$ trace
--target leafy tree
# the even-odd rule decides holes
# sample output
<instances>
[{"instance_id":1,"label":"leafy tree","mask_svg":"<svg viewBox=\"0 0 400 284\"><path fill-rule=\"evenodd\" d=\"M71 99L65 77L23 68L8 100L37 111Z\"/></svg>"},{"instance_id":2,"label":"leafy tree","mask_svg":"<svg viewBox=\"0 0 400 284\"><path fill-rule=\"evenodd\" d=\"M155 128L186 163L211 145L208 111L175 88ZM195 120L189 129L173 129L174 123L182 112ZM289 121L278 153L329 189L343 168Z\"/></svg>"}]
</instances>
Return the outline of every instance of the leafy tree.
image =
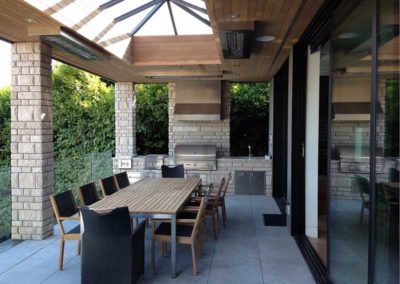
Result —
<instances>
[{"instance_id":1,"label":"leafy tree","mask_svg":"<svg viewBox=\"0 0 400 284\"><path fill-rule=\"evenodd\" d=\"M269 83L231 83L231 119L230 123L231 129L231 156L244 156L248 155L248 146L251 145L253 156L261 156L267 153L269 106Z\"/></svg>"},{"instance_id":2,"label":"leafy tree","mask_svg":"<svg viewBox=\"0 0 400 284\"><path fill-rule=\"evenodd\" d=\"M384 136L385 146L384 155L390 157L399 157L399 151L400 146L399 141L399 121L400 113L399 115L400 95L399 80L386 80L386 86L385 107L386 105L385 114L385 138Z\"/></svg>"},{"instance_id":3,"label":"leafy tree","mask_svg":"<svg viewBox=\"0 0 400 284\"><path fill-rule=\"evenodd\" d=\"M8 87L0 89L0 166L10 166L10 159L11 155L10 148L10 138L11 112L10 107L11 91L11 87Z\"/></svg>"},{"instance_id":4,"label":"leafy tree","mask_svg":"<svg viewBox=\"0 0 400 284\"><path fill-rule=\"evenodd\" d=\"M53 71L53 102L54 124L54 146L56 158L67 157L78 157L83 154L95 152L114 151L114 129L115 125L114 110L114 91L113 86L109 87L96 76L64 64L57 64Z\"/></svg>"},{"instance_id":5,"label":"leafy tree","mask_svg":"<svg viewBox=\"0 0 400 284\"><path fill-rule=\"evenodd\" d=\"M159 153L163 154L168 153L168 87L164 84L138 84L136 87L136 119L137 141L137 150L139 154Z\"/></svg>"}]
</instances>

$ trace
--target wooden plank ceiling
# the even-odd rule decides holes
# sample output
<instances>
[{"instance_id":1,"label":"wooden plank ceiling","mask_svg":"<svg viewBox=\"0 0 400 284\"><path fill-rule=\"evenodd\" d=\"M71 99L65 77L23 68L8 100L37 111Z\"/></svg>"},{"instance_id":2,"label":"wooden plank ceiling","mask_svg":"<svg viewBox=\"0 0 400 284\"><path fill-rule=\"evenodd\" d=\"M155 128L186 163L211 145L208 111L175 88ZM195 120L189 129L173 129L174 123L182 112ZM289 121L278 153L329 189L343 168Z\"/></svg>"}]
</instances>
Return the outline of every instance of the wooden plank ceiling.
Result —
<instances>
[{"instance_id":1,"label":"wooden plank ceiling","mask_svg":"<svg viewBox=\"0 0 400 284\"><path fill-rule=\"evenodd\" d=\"M179 36L174 43L174 36L159 38L159 45L155 44L158 36L144 37L134 36L124 57L120 58L107 52L107 59L102 61L85 61L67 53L54 49L53 54L54 58L115 81L154 82L160 81L164 82L178 80L185 76L194 77L207 77L242 82L260 82L270 80L277 71L287 57L293 44L297 42L324 0L205 0L214 35L210 36ZM52 18L51 14L65 6L65 0L42 12L21 0L12 1L0 0L0 38L13 42L19 42L37 40L37 36L29 35L28 30L56 30L63 25ZM249 59L224 59L219 41L219 32L221 28L225 29L243 27L254 26L254 36L269 35L276 38L273 42L263 43L255 42ZM104 45L96 41L95 45L102 49ZM195 41L204 41L196 46Z\"/></svg>"}]
</instances>

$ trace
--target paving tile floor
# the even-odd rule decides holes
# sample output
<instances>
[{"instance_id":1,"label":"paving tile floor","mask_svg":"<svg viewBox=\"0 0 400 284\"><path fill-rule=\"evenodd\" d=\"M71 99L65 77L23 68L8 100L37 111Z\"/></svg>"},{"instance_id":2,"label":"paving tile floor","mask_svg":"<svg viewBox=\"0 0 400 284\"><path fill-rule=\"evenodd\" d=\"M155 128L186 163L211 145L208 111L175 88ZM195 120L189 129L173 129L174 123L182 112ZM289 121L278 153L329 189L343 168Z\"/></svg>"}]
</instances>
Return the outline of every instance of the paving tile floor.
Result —
<instances>
[{"instance_id":1,"label":"paving tile floor","mask_svg":"<svg viewBox=\"0 0 400 284\"><path fill-rule=\"evenodd\" d=\"M217 241L212 240L211 222L208 222L208 239L205 243L204 254L198 261L198 276L192 276L191 255L190 246L178 245L177 258L177 269L178 275L176 279L170 279L170 256L160 257L159 248L156 246L156 274L150 273L150 229L146 233L146 273L139 283L276 283L280 284L291 283L303 284L315 283L307 265L294 240L289 234L285 227L264 227L262 213L279 213L278 208L272 198L261 196L235 195L227 197L227 206L228 220L226 228L220 228L219 237ZM77 242L72 241L66 242L66 247L63 272L57 270L59 251L59 232L55 226L55 235L45 241L25 241L15 246L4 245L0 252L0 284L47 283L80 283L80 256L76 255Z\"/></svg>"}]
</instances>

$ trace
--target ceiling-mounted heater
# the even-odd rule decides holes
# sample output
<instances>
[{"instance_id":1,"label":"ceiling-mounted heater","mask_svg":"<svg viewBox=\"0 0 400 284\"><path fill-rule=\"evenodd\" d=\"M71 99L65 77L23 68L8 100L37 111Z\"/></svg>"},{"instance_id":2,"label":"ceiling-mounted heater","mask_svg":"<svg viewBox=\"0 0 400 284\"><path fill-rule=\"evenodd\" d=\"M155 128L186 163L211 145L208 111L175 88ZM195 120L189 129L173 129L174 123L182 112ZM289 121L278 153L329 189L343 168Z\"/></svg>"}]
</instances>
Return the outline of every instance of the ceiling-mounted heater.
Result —
<instances>
[{"instance_id":1,"label":"ceiling-mounted heater","mask_svg":"<svg viewBox=\"0 0 400 284\"><path fill-rule=\"evenodd\" d=\"M104 59L104 56L101 55L100 52L96 52L91 46L87 44L80 38L69 33L62 29L59 34L55 35L41 35L40 37L42 41L46 43L55 48L57 48L67 52L80 58L87 61L99 61Z\"/></svg>"},{"instance_id":2,"label":"ceiling-mounted heater","mask_svg":"<svg viewBox=\"0 0 400 284\"><path fill-rule=\"evenodd\" d=\"M224 58L229 59L245 59L250 57L251 50L253 38L253 30L231 30L229 31L221 31L220 34L221 43L223 51Z\"/></svg>"}]
</instances>

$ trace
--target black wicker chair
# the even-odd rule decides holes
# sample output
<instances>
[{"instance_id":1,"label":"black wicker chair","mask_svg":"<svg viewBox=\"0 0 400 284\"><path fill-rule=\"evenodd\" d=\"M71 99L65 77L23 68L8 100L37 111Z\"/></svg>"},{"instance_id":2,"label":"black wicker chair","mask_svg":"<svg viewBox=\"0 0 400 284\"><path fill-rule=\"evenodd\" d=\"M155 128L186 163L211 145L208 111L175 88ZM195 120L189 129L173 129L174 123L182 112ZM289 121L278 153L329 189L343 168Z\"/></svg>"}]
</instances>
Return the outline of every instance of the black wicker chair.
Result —
<instances>
[{"instance_id":1,"label":"black wicker chair","mask_svg":"<svg viewBox=\"0 0 400 284\"><path fill-rule=\"evenodd\" d=\"M101 188L103 195L106 196L110 195L118 191L118 189L114 179L114 176L111 176L100 180Z\"/></svg>"},{"instance_id":2,"label":"black wicker chair","mask_svg":"<svg viewBox=\"0 0 400 284\"><path fill-rule=\"evenodd\" d=\"M129 212L127 207L115 209L107 214L100 214L85 208L81 209L83 219L84 229L82 240L81 283L86 284L118 283L122 284L126 283L136 283L138 279L144 272L145 232L145 221L142 221L132 233L131 222Z\"/></svg>"},{"instance_id":3,"label":"black wicker chair","mask_svg":"<svg viewBox=\"0 0 400 284\"><path fill-rule=\"evenodd\" d=\"M127 173L126 171L114 175L115 183L117 185L118 189L122 189L130 185L130 184Z\"/></svg>"},{"instance_id":4,"label":"black wicker chair","mask_svg":"<svg viewBox=\"0 0 400 284\"><path fill-rule=\"evenodd\" d=\"M91 205L100 200L100 199L97 192L96 186L94 183L91 183L78 187L78 195L82 205L87 206Z\"/></svg>"},{"instance_id":5,"label":"black wicker chair","mask_svg":"<svg viewBox=\"0 0 400 284\"><path fill-rule=\"evenodd\" d=\"M162 178L184 178L184 166L182 165L178 165L174 167L171 167L163 165L161 168L162 174Z\"/></svg>"}]
</instances>

